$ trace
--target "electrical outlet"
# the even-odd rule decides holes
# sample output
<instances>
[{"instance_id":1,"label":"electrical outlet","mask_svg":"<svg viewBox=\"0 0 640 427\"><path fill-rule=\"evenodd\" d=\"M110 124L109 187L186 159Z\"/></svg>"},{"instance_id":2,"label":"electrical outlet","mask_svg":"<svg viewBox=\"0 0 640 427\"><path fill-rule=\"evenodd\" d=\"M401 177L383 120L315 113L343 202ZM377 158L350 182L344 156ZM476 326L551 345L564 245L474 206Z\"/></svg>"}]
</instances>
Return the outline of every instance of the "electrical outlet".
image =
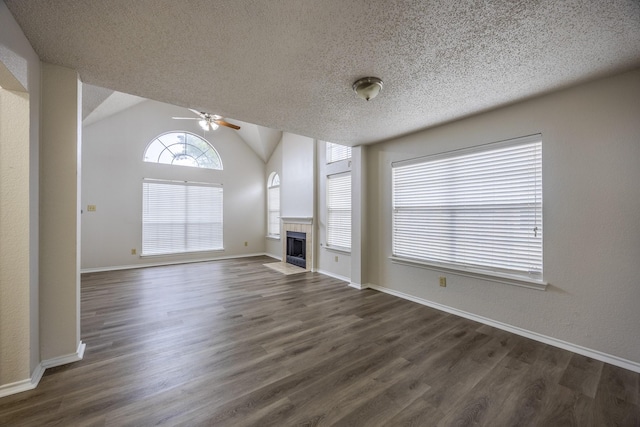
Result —
<instances>
[{"instance_id":1,"label":"electrical outlet","mask_svg":"<svg viewBox=\"0 0 640 427\"><path fill-rule=\"evenodd\" d=\"M334 262L338 262L338 256L335 256L334 260L336 261Z\"/></svg>"},{"instance_id":2,"label":"electrical outlet","mask_svg":"<svg viewBox=\"0 0 640 427\"><path fill-rule=\"evenodd\" d=\"M439 285L442 287L446 287L446 277L442 276L440 276L439 279Z\"/></svg>"},{"instance_id":3,"label":"electrical outlet","mask_svg":"<svg viewBox=\"0 0 640 427\"><path fill-rule=\"evenodd\" d=\"M131 255L136 255L137 251L135 248L132 248L131 251Z\"/></svg>"},{"instance_id":4,"label":"electrical outlet","mask_svg":"<svg viewBox=\"0 0 640 427\"><path fill-rule=\"evenodd\" d=\"M248 243L246 240L244 243L245 248L247 245L248 247Z\"/></svg>"},{"instance_id":5,"label":"electrical outlet","mask_svg":"<svg viewBox=\"0 0 640 427\"><path fill-rule=\"evenodd\" d=\"M87 211L90 212L95 212L96 210L96 205L87 205Z\"/></svg>"}]
</instances>

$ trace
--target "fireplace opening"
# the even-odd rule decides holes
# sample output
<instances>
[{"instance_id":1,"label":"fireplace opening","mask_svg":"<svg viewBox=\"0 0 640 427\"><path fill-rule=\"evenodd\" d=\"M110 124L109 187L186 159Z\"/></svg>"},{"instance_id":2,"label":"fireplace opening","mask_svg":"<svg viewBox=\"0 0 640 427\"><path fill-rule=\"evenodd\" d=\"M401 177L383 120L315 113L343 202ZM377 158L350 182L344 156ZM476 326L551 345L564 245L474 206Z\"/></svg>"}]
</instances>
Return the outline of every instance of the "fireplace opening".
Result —
<instances>
[{"instance_id":1,"label":"fireplace opening","mask_svg":"<svg viewBox=\"0 0 640 427\"><path fill-rule=\"evenodd\" d=\"M286 262L306 269L306 233L299 232L287 231L286 256Z\"/></svg>"}]
</instances>

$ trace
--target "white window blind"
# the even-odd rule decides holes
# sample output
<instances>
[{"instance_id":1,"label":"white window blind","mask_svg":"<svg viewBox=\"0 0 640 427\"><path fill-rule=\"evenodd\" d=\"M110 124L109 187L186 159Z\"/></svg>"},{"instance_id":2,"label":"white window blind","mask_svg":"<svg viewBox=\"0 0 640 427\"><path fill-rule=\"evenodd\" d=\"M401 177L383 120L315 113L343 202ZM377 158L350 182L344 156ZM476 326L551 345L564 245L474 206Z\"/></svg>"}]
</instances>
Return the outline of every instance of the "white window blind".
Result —
<instances>
[{"instance_id":1,"label":"white window blind","mask_svg":"<svg viewBox=\"0 0 640 427\"><path fill-rule=\"evenodd\" d=\"M327 245L340 248L351 249L351 173L343 173L341 174L331 175L327 177Z\"/></svg>"},{"instance_id":2,"label":"white window blind","mask_svg":"<svg viewBox=\"0 0 640 427\"><path fill-rule=\"evenodd\" d=\"M526 137L399 163L392 164L393 190L393 256L405 258L452 267L523 276L538 280L542 278L542 218L541 135Z\"/></svg>"},{"instance_id":3,"label":"white window blind","mask_svg":"<svg viewBox=\"0 0 640 427\"><path fill-rule=\"evenodd\" d=\"M271 236L280 236L280 190L279 186L268 188L268 234Z\"/></svg>"},{"instance_id":4,"label":"white window blind","mask_svg":"<svg viewBox=\"0 0 640 427\"><path fill-rule=\"evenodd\" d=\"M326 144L326 162L331 163L351 158L352 154L351 151L351 147L328 142Z\"/></svg>"},{"instance_id":5,"label":"white window blind","mask_svg":"<svg viewBox=\"0 0 640 427\"><path fill-rule=\"evenodd\" d=\"M145 179L143 183L143 206L142 255L155 255L214 250L223 250L223 189L219 185L202 183L167 181Z\"/></svg>"}]
</instances>

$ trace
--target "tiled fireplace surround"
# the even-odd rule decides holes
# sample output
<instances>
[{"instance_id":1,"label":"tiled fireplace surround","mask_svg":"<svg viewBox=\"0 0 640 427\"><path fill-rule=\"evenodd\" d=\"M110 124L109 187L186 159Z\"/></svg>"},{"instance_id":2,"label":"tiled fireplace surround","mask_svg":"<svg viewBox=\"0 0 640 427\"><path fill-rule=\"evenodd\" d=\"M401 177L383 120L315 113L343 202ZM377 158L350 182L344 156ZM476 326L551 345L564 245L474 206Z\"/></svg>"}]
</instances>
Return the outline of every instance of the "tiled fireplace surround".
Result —
<instances>
[{"instance_id":1,"label":"tiled fireplace surround","mask_svg":"<svg viewBox=\"0 0 640 427\"><path fill-rule=\"evenodd\" d=\"M306 233L306 271L313 271L313 261L314 257L313 248L313 218L305 217L282 217L281 236L281 240L283 244L282 251L283 256L281 261L286 264L286 257L287 231Z\"/></svg>"}]
</instances>

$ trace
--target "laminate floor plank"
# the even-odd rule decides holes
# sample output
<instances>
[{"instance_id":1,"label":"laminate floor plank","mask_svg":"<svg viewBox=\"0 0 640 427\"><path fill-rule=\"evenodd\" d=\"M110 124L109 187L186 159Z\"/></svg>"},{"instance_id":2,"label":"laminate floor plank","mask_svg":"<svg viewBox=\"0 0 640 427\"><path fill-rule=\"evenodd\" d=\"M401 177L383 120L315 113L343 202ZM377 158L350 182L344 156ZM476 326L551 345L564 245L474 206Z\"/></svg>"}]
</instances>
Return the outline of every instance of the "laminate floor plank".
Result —
<instances>
[{"instance_id":1,"label":"laminate floor plank","mask_svg":"<svg viewBox=\"0 0 640 427\"><path fill-rule=\"evenodd\" d=\"M594 398L599 384L604 363L578 354L574 354L563 376L560 380L559 384L581 393L589 397Z\"/></svg>"},{"instance_id":2,"label":"laminate floor plank","mask_svg":"<svg viewBox=\"0 0 640 427\"><path fill-rule=\"evenodd\" d=\"M262 265L272 259L262 256L249 258L83 274L81 292L81 336L87 347L83 361L48 369L36 389L0 399L0 425L5 426L278 426L301 425L432 426L443 425L504 426L640 426L640 374L625 370L374 290L354 290L341 280L310 272L286 276Z\"/></svg>"}]
</instances>

